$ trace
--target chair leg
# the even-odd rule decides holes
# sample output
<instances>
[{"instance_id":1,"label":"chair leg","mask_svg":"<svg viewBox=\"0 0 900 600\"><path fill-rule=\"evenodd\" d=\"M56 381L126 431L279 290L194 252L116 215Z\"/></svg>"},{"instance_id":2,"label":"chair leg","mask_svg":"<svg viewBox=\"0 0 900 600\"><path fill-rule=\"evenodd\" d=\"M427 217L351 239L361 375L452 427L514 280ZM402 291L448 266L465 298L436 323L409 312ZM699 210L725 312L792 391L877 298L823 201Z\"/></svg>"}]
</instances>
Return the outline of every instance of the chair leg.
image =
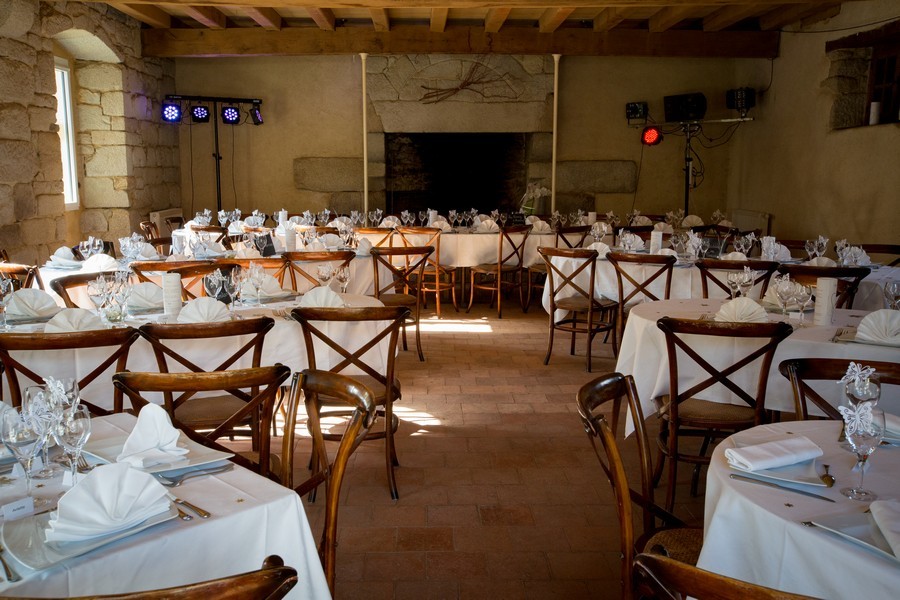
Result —
<instances>
[{"instance_id":1,"label":"chair leg","mask_svg":"<svg viewBox=\"0 0 900 600\"><path fill-rule=\"evenodd\" d=\"M470 311L474 301L474 292L475 276L475 272L470 270L470 278L469 301L468 306L466 310L466 314Z\"/></svg>"},{"instance_id":2,"label":"chair leg","mask_svg":"<svg viewBox=\"0 0 900 600\"><path fill-rule=\"evenodd\" d=\"M548 365L552 352L554 337L555 329L553 319L554 321L554 315L551 313L550 318L549 337L547 353L544 360L544 365Z\"/></svg>"},{"instance_id":3,"label":"chair leg","mask_svg":"<svg viewBox=\"0 0 900 600\"><path fill-rule=\"evenodd\" d=\"M665 509L671 513L674 506L678 461L678 437L677 432L673 432L670 427L668 444L669 450L668 481Z\"/></svg>"},{"instance_id":4,"label":"chair leg","mask_svg":"<svg viewBox=\"0 0 900 600\"><path fill-rule=\"evenodd\" d=\"M397 462L394 446L393 431L393 416L391 403L389 401L385 407L385 454L388 482L392 499L396 500L399 499L399 495L396 483L394 471L394 467Z\"/></svg>"},{"instance_id":5,"label":"chair leg","mask_svg":"<svg viewBox=\"0 0 900 600\"><path fill-rule=\"evenodd\" d=\"M700 473L702 464L697 463L693 469L690 492L692 497L696 497L698 493ZM712 438L709 436L704 436L699 453L700 456L705 456Z\"/></svg>"},{"instance_id":6,"label":"chair leg","mask_svg":"<svg viewBox=\"0 0 900 600\"><path fill-rule=\"evenodd\" d=\"M495 292L497 300L497 309L498 319L502 319L502 272L497 275L495 285Z\"/></svg>"},{"instance_id":7,"label":"chair leg","mask_svg":"<svg viewBox=\"0 0 900 600\"><path fill-rule=\"evenodd\" d=\"M457 313L459 312L459 307L457 302L456 289L456 273L457 272L453 271L450 276L450 285L451 297L454 308Z\"/></svg>"},{"instance_id":8,"label":"chair leg","mask_svg":"<svg viewBox=\"0 0 900 600\"><path fill-rule=\"evenodd\" d=\"M420 333L420 318L418 306L416 310L415 321L415 340L418 354L420 362L424 362L425 360L422 348L422 345Z\"/></svg>"}]
</instances>

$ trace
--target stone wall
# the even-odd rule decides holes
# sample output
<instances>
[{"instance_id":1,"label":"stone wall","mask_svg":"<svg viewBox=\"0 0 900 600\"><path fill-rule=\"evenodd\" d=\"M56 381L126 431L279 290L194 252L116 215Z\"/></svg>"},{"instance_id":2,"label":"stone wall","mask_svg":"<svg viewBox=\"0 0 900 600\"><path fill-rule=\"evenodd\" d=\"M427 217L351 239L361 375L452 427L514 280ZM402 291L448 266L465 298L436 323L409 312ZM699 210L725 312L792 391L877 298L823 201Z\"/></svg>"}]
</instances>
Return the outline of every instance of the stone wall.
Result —
<instances>
[{"instance_id":1,"label":"stone wall","mask_svg":"<svg viewBox=\"0 0 900 600\"><path fill-rule=\"evenodd\" d=\"M0 246L9 252L13 260L31 264L42 262L58 245L72 245L87 234L110 240L128 234L148 212L180 204L177 137L159 126L159 99L174 88L174 63L141 57L139 23L102 4L85 4L78 2L39 2L35 0L5 0L0 11ZM54 47L75 59L72 72L81 206L75 215L65 209L55 96Z\"/></svg>"},{"instance_id":2,"label":"stone wall","mask_svg":"<svg viewBox=\"0 0 900 600\"><path fill-rule=\"evenodd\" d=\"M829 76L821 84L834 93L834 100L830 118L831 128L836 129L865 125L868 79L872 53L872 48L837 49L827 54L830 64Z\"/></svg>"}]
</instances>

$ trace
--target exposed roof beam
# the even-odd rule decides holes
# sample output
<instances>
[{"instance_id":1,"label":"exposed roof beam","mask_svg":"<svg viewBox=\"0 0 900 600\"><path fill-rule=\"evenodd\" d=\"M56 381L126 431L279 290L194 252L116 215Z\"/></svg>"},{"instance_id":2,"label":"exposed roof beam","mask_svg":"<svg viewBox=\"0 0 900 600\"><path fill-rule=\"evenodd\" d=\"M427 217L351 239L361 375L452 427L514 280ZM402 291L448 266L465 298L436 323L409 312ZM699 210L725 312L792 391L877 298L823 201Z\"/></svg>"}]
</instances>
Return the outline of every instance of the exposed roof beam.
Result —
<instances>
[{"instance_id":1,"label":"exposed roof beam","mask_svg":"<svg viewBox=\"0 0 900 600\"><path fill-rule=\"evenodd\" d=\"M273 8L242 7L242 11L256 23L265 29L270 30L281 30L283 21L280 14Z\"/></svg>"},{"instance_id":2,"label":"exposed roof beam","mask_svg":"<svg viewBox=\"0 0 900 600\"><path fill-rule=\"evenodd\" d=\"M774 7L797 4L809 4L810 0L601 0L515 0L453 0L452 8L463 8L474 9L497 8L512 5L518 8L529 9L555 7L596 8L605 4L620 7L646 8L650 6L681 6L712 7L736 4L758 4L762 11L767 6ZM331 9L345 8L383 8L387 5L399 5L407 7L428 8L443 8L448 6L448 0L410 0L406 2L385 2L385 0L328 0L327 5ZM231 6L244 6L267 7L272 6L272 0L215 0L216 4ZM322 6L324 0L279 0L278 7L315 7ZM187 6L199 0L165 0L166 4ZM128 0L128 4L160 4L163 0ZM864 0L843 0L849 2L866 1Z\"/></svg>"},{"instance_id":3,"label":"exposed roof beam","mask_svg":"<svg viewBox=\"0 0 900 600\"><path fill-rule=\"evenodd\" d=\"M205 26L211 29L225 29L226 25L226 15L217 9L209 6L185 6L184 9L190 17Z\"/></svg>"},{"instance_id":4,"label":"exposed roof beam","mask_svg":"<svg viewBox=\"0 0 900 600\"><path fill-rule=\"evenodd\" d=\"M446 23L448 18L449 10L448 8L431 8L430 31L439 33L445 31Z\"/></svg>"},{"instance_id":5,"label":"exposed roof beam","mask_svg":"<svg viewBox=\"0 0 900 600\"><path fill-rule=\"evenodd\" d=\"M759 20L760 28L764 30L770 30L779 29L785 26L798 21L807 15L817 11L822 8L822 3L801 3L774 9L761 16Z\"/></svg>"},{"instance_id":6,"label":"exposed roof beam","mask_svg":"<svg viewBox=\"0 0 900 600\"><path fill-rule=\"evenodd\" d=\"M167 29L171 27L171 16L160 8L150 5L136 5L120 3L109 3L112 7L127 15L132 17L155 28Z\"/></svg>"},{"instance_id":7,"label":"exposed roof beam","mask_svg":"<svg viewBox=\"0 0 900 600\"><path fill-rule=\"evenodd\" d=\"M306 9L310 16L320 29L330 31L334 31L335 27L335 17L333 11L327 8L318 8L308 7Z\"/></svg>"},{"instance_id":8,"label":"exposed roof beam","mask_svg":"<svg viewBox=\"0 0 900 600\"><path fill-rule=\"evenodd\" d=\"M801 24L802 27L807 27L829 18L839 15L841 11L841 3L824 4L819 10L807 15L802 19Z\"/></svg>"},{"instance_id":9,"label":"exposed roof beam","mask_svg":"<svg viewBox=\"0 0 900 600\"><path fill-rule=\"evenodd\" d=\"M370 8L370 14L374 27L374 31L385 32L390 31L390 21L387 9L381 8Z\"/></svg>"},{"instance_id":10,"label":"exposed roof beam","mask_svg":"<svg viewBox=\"0 0 900 600\"><path fill-rule=\"evenodd\" d=\"M777 54L779 32L730 31L726 32L705 32L693 30L675 30L654 34L645 31L617 29L604 34L581 28L565 28L551 34L542 34L532 28L510 27L496 33L487 33L478 27L453 27L436 37L424 27L397 25L388 33L360 27L339 27L333 32L312 28L285 28L275 33L256 28L231 28L221 31L185 28L164 30L148 29L142 32L144 55L162 57L194 57L270 55L354 54L364 52L375 54L445 53L454 54L559 54L587 56L723 57L738 58L774 58Z\"/></svg>"},{"instance_id":11,"label":"exposed roof beam","mask_svg":"<svg viewBox=\"0 0 900 600\"><path fill-rule=\"evenodd\" d=\"M703 21L703 31L720 31L753 15L757 14L762 11L758 5L748 4L750 5L735 5L724 7L707 16Z\"/></svg>"},{"instance_id":12,"label":"exposed roof beam","mask_svg":"<svg viewBox=\"0 0 900 600\"><path fill-rule=\"evenodd\" d=\"M542 33L551 33L558 29L569 15L574 12L574 8L548 8L541 16L539 20L539 31Z\"/></svg>"},{"instance_id":13,"label":"exposed roof beam","mask_svg":"<svg viewBox=\"0 0 900 600\"><path fill-rule=\"evenodd\" d=\"M619 9L613 8L605 8L595 18L593 22L593 30L596 32L604 32L609 31L621 23L625 18L625 13Z\"/></svg>"},{"instance_id":14,"label":"exposed roof beam","mask_svg":"<svg viewBox=\"0 0 900 600\"><path fill-rule=\"evenodd\" d=\"M496 33L501 29L511 11L511 7L501 7L499 8L492 8L488 10L484 23L484 28L487 33Z\"/></svg>"},{"instance_id":15,"label":"exposed roof beam","mask_svg":"<svg viewBox=\"0 0 900 600\"><path fill-rule=\"evenodd\" d=\"M663 8L652 16L649 20L649 31L655 33L662 32L670 29L689 16L695 11L695 6L672 6Z\"/></svg>"}]
</instances>

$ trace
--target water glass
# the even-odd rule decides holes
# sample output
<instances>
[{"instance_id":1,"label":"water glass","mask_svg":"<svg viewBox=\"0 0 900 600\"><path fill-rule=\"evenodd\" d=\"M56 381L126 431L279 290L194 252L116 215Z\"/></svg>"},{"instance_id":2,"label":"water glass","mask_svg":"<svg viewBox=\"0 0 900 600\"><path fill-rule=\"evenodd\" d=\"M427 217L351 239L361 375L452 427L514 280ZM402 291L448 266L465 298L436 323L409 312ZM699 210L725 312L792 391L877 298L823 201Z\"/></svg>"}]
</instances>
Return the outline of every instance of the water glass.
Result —
<instances>
[{"instance_id":1,"label":"water glass","mask_svg":"<svg viewBox=\"0 0 900 600\"><path fill-rule=\"evenodd\" d=\"M33 461L42 447L45 437L42 423L37 419L30 418L24 407L9 409L0 414L0 439L24 469L26 484L26 496L32 497L36 508L47 506L49 501L45 499L33 498L31 470Z\"/></svg>"},{"instance_id":2,"label":"water glass","mask_svg":"<svg viewBox=\"0 0 900 600\"><path fill-rule=\"evenodd\" d=\"M9 331L10 327L7 322L6 305L10 295L14 290L13 279L2 275L0 275L0 331Z\"/></svg>"},{"instance_id":3,"label":"water glass","mask_svg":"<svg viewBox=\"0 0 900 600\"><path fill-rule=\"evenodd\" d=\"M900 310L900 281L895 280L885 282L883 291L886 303L886 307L895 310Z\"/></svg>"},{"instance_id":4,"label":"water glass","mask_svg":"<svg viewBox=\"0 0 900 600\"><path fill-rule=\"evenodd\" d=\"M804 244L804 248L807 253L810 261L817 256L817 251L816 253L817 244L816 240L806 240Z\"/></svg>"},{"instance_id":5,"label":"water glass","mask_svg":"<svg viewBox=\"0 0 900 600\"><path fill-rule=\"evenodd\" d=\"M53 431L53 437L69 458L69 463L71 471L73 486L76 478L77 464L83 448L91 434L91 418L88 408L83 405L76 405L64 411Z\"/></svg>"},{"instance_id":6,"label":"water glass","mask_svg":"<svg viewBox=\"0 0 900 600\"><path fill-rule=\"evenodd\" d=\"M805 314L805 310L812 298L812 288L806 285L796 284L794 294L794 301L798 304L800 311L799 327L804 327Z\"/></svg>"},{"instance_id":7,"label":"water glass","mask_svg":"<svg viewBox=\"0 0 900 600\"><path fill-rule=\"evenodd\" d=\"M335 275L333 267L329 263L324 265L319 265L317 268L317 278L322 286L328 286Z\"/></svg>"},{"instance_id":8,"label":"water glass","mask_svg":"<svg viewBox=\"0 0 900 600\"><path fill-rule=\"evenodd\" d=\"M335 274L335 278L339 283L342 294L346 294L349 284L351 277L350 269L349 266L342 266L337 270Z\"/></svg>"},{"instance_id":9,"label":"water glass","mask_svg":"<svg viewBox=\"0 0 900 600\"><path fill-rule=\"evenodd\" d=\"M884 435L885 421L884 411L874 407L873 403L864 402L855 406L841 406L839 409L844 420L844 430L845 436L852 450L857 455L857 467L860 473L859 484L855 487L847 487L840 490L843 495L853 500L868 501L877 500L877 495L873 492L864 488L864 477L867 460L879 446Z\"/></svg>"}]
</instances>

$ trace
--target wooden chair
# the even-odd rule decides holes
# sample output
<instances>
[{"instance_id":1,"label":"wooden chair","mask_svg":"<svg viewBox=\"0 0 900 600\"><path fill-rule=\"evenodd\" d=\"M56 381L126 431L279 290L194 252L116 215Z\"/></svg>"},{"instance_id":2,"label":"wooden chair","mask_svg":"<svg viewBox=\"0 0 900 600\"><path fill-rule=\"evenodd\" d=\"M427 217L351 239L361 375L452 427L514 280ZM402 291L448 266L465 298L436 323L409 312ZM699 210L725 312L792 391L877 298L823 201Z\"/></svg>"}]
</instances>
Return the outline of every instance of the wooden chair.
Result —
<instances>
[{"instance_id":1,"label":"wooden chair","mask_svg":"<svg viewBox=\"0 0 900 600\"><path fill-rule=\"evenodd\" d=\"M795 416L797 420L809 420L809 401L822 411L827 419L842 420L842 416L834 405L830 403L810 386L811 381L829 381L834 388L834 382L839 380L845 375L849 361L858 362L874 368L882 384L900 385L900 363L867 360L819 358L796 358L783 361L779 364L779 372L790 381L794 396Z\"/></svg>"},{"instance_id":2,"label":"wooden chair","mask_svg":"<svg viewBox=\"0 0 900 600\"><path fill-rule=\"evenodd\" d=\"M116 372L125 370L130 347L139 337L138 331L130 327L117 328L68 333L6 333L0 336L0 357L8 384L11 405L17 407L21 405L21 391L23 382L27 385L43 385L45 376L60 376L64 363L76 364L74 351L106 348L108 353L96 361L96 366L78 379L79 389L83 392L85 388L113 366ZM59 365L51 372L36 373L36 367L25 364L25 357L17 353L49 352L59 357ZM82 399L93 415L111 414L108 410ZM113 412L123 412L122 394L115 391L113 398ZM82 362L79 357L78 366L82 368L90 368ZM48 367L54 363L48 362Z\"/></svg>"},{"instance_id":3,"label":"wooden chair","mask_svg":"<svg viewBox=\"0 0 900 600\"><path fill-rule=\"evenodd\" d=\"M396 228L397 236L402 247L423 246L434 246L434 253L427 260L424 271L424 278L419 285L424 296L428 294L435 294L435 309L438 317L441 317L441 292L450 290L454 310L459 311L456 294L456 266L441 264L440 245L442 230L436 227L419 227L404 226ZM413 243L407 236L429 236L424 244Z\"/></svg>"},{"instance_id":4,"label":"wooden chair","mask_svg":"<svg viewBox=\"0 0 900 600\"><path fill-rule=\"evenodd\" d=\"M224 437L233 436L237 428L247 422L253 422L252 435L258 452L237 453L230 460L265 477L281 471L277 457L270 452L270 432L276 398L282 384L290 375L290 368L280 364L271 366L207 372L167 373L119 372L112 377L116 388L129 398L136 413L149 401L142 393L162 393L166 400L165 407L175 427L183 431L189 438L206 447L225 452L234 452L217 441ZM216 409L217 419L207 413L203 414L204 423L197 428L180 418L178 408L187 409L192 402ZM219 393L215 399L207 396L186 403L185 399L195 395ZM232 406L234 410L224 410L225 403ZM172 400L176 393L178 399Z\"/></svg>"},{"instance_id":5,"label":"wooden chair","mask_svg":"<svg viewBox=\"0 0 900 600\"><path fill-rule=\"evenodd\" d=\"M0 262L0 278L11 279L14 290L33 287L36 281L38 289L45 289L39 270L37 266L5 262Z\"/></svg>"},{"instance_id":6,"label":"wooden chair","mask_svg":"<svg viewBox=\"0 0 900 600\"><path fill-rule=\"evenodd\" d=\"M571 226L569 227L558 227L556 231L554 248L582 248L588 235L591 230L591 226ZM542 261L526 267L527 287L527 294L525 308L525 313L530 307L532 298L532 294L535 289L540 291L543 289L547 274L547 265Z\"/></svg>"},{"instance_id":7,"label":"wooden chair","mask_svg":"<svg viewBox=\"0 0 900 600\"><path fill-rule=\"evenodd\" d=\"M749 600L814 600L813 597L785 592L753 584L700 569L692 565L660 555L643 553L635 557L633 569L633 588L640 599L681 600L691 597L707 600L734 600L739 598Z\"/></svg>"},{"instance_id":8,"label":"wooden chair","mask_svg":"<svg viewBox=\"0 0 900 600\"><path fill-rule=\"evenodd\" d=\"M239 265L230 259L215 262L206 260L169 262L157 261L134 261L130 265L139 281L159 283L151 277L150 273L176 273L181 276L182 292L182 297L185 302L197 297L206 295L205 288L202 284L202 278L218 270L226 275Z\"/></svg>"},{"instance_id":9,"label":"wooden chair","mask_svg":"<svg viewBox=\"0 0 900 600\"><path fill-rule=\"evenodd\" d=\"M0 248L0 262L2 262L6 263L11 262L7 251L5 248Z\"/></svg>"},{"instance_id":10,"label":"wooden chair","mask_svg":"<svg viewBox=\"0 0 900 600\"><path fill-rule=\"evenodd\" d=\"M765 296L771 277L780 264L774 261L737 261L713 259L699 259L695 264L700 272L703 298L710 298L709 291L709 283L712 282L718 288L725 292L725 297L730 297L731 290L727 282L727 273L743 272L744 267L750 267L754 274L753 287L759 286L759 294L757 299L761 299Z\"/></svg>"},{"instance_id":11,"label":"wooden chair","mask_svg":"<svg viewBox=\"0 0 900 600\"><path fill-rule=\"evenodd\" d=\"M393 245L393 238L395 234L395 230L390 228L370 227L355 227L354 232L360 236L373 236L377 240L373 243L373 247L389 247Z\"/></svg>"},{"instance_id":12,"label":"wooden chair","mask_svg":"<svg viewBox=\"0 0 900 600\"><path fill-rule=\"evenodd\" d=\"M185 221L182 216L172 216L170 217L166 217L164 221L168 229L170 234L177 229L183 229Z\"/></svg>"},{"instance_id":13,"label":"wooden chair","mask_svg":"<svg viewBox=\"0 0 900 600\"><path fill-rule=\"evenodd\" d=\"M366 440L385 438L385 458L389 488L393 499L399 498L393 468L399 464L393 438L400 421L393 413L393 403L401 398L400 382L395 375L396 353L400 330L409 314L409 309L405 307L377 307L373 308L295 308L290 315L301 324L310 369L318 369L347 375L372 392L379 416L384 419L383 431L369 431ZM373 327L372 335L360 340L355 348L349 348L329 334L330 323L370 323ZM386 342L386 352L383 363L379 346ZM330 365L326 364L329 356L335 356L338 361ZM337 439L340 436L323 434L325 439ZM371 351L375 356L365 356Z\"/></svg>"},{"instance_id":14,"label":"wooden chair","mask_svg":"<svg viewBox=\"0 0 900 600\"><path fill-rule=\"evenodd\" d=\"M594 293L596 269L597 251L585 249L567 249L542 247L537 250L543 258L547 270L550 302L549 315L549 334L548 349L544 362L547 366L551 357L555 330L571 333L571 341L570 354L574 355L576 334L586 335L586 371L591 372L591 353L593 338L600 333L613 333L613 352L617 355L617 343L615 335L615 310L618 304L613 301L595 297ZM574 261L578 264L571 273L567 274L552 262L553 257ZM586 272L588 276L588 286L584 287L575 281ZM556 311L565 311L563 318L557 318Z\"/></svg>"},{"instance_id":15,"label":"wooden chair","mask_svg":"<svg viewBox=\"0 0 900 600\"><path fill-rule=\"evenodd\" d=\"M161 237L160 231L156 224L152 221L148 220L144 220L139 223L140 229L144 235L147 240Z\"/></svg>"},{"instance_id":16,"label":"wooden chair","mask_svg":"<svg viewBox=\"0 0 900 600\"><path fill-rule=\"evenodd\" d=\"M616 274L618 294L618 302L616 320L617 332L617 343L621 344L627 312L632 305L645 300L650 301L669 299L671 287L672 269L677 260L675 256L667 255L652 255L609 252L607 258L614 268ZM661 296L650 289L651 283L664 276L664 288ZM625 294L626 282L634 288L629 293ZM648 273L646 269L655 269ZM634 270L625 268L631 266ZM640 274L634 273L639 270Z\"/></svg>"},{"instance_id":17,"label":"wooden chair","mask_svg":"<svg viewBox=\"0 0 900 600\"><path fill-rule=\"evenodd\" d=\"M664 317L656 323L665 336L669 367L669 394L655 400L664 423L660 427L658 443L659 456L655 478L661 477L664 461L668 458L668 485L665 507L671 511L674 505L677 465L679 461L695 465L692 483L692 493L696 494L700 466L710 463L706 452L711 441L764 422L766 385L772 360L778 344L792 333L792 327L786 323L721 323L713 321L697 321ZM747 405L730 404L699 399L695 395L720 383ZM706 358L697 349L706 344L714 346L717 337L729 340L728 352L735 354L735 360L723 368L715 367L712 362L722 363L721 356L713 357L714 351L709 351ZM755 389L734 381L732 376L759 359ZM684 436L703 437L698 454L685 453L679 445L679 439ZM683 372L692 367L709 376L685 389Z\"/></svg>"},{"instance_id":18,"label":"wooden chair","mask_svg":"<svg viewBox=\"0 0 900 600\"><path fill-rule=\"evenodd\" d=\"M887 266L895 267L896 266L900 266L900 244L858 244L866 253L870 255L874 254L879 255L889 255L893 257L890 263L887 263Z\"/></svg>"},{"instance_id":19,"label":"wooden chair","mask_svg":"<svg viewBox=\"0 0 900 600\"><path fill-rule=\"evenodd\" d=\"M491 291L492 299L496 296L498 318L502 318L502 295L504 290L518 289L522 310L526 310L524 251L527 239L532 229L532 225L501 227L498 243L497 262L481 264L470 268L470 295L467 314L474 303L474 294L476 289ZM479 282L476 276L482 277Z\"/></svg>"},{"instance_id":20,"label":"wooden chair","mask_svg":"<svg viewBox=\"0 0 900 600\"><path fill-rule=\"evenodd\" d=\"M315 272L310 272L308 264L314 267L318 264L329 263L335 268L348 267L356 256L355 252L350 249L345 251L289 252L283 253L283 257L287 261L292 284L294 290L300 292L307 290L320 284Z\"/></svg>"},{"instance_id":21,"label":"wooden chair","mask_svg":"<svg viewBox=\"0 0 900 600\"><path fill-rule=\"evenodd\" d=\"M102 272L78 273L57 278L50 282L50 290L60 296L67 308L75 308L96 309L97 307L91 302L83 303L80 305L72 299L70 291L82 288L86 288L89 283L98 279L98 277L115 277L115 271L106 271Z\"/></svg>"},{"instance_id":22,"label":"wooden chair","mask_svg":"<svg viewBox=\"0 0 900 600\"><path fill-rule=\"evenodd\" d=\"M366 437L376 418L376 407L372 392L352 378L329 372L308 369L294 374L288 398L282 451L283 463L282 484L296 491L301 496L311 492L324 483L326 496L324 524L319 543L319 555L330 590L334 594L337 535L337 524L342 483L351 455ZM295 487L292 476L295 447L295 431L301 406L305 406L307 418L306 425L314 447L315 462L311 463L312 473L306 481ZM339 437L340 441L333 460L329 459L325 442L322 420L329 413L322 410L326 401L329 407L342 405L349 413Z\"/></svg>"},{"instance_id":23,"label":"wooden chair","mask_svg":"<svg viewBox=\"0 0 900 600\"><path fill-rule=\"evenodd\" d=\"M868 267L821 267L808 265L788 264L781 264L778 268L778 272L782 274L789 274L792 280L801 284L815 287L819 277L834 278L838 279L837 294L834 308L843 308L852 309L854 300L860 283L871 271Z\"/></svg>"},{"instance_id":24,"label":"wooden chair","mask_svg":"<svg viewBox=\"0 0 900 600\"><path fill-rule=\"evenodd\" d=\"M584 427L594 451L615 495L620 528L620 539L623 598L632 599L632 562L635 554L652 548L691 564L696 564L702 544L702 529L688 528L679 519L655 504L650 448L638 397L632 377L613 372L586 384L577 393L577 406ZM640 486L637 490L630 486L619 447L616 442L615 434L623 398L626 402L635 423L634 435L640 468ZM638 536L635 531L634 516L637 508L641 510L642 533Z\"/></svg>"},{"instance_id":25,"label":"wooden chair","mask_svg":"<svg viewBox=\"0 0 900 600\"><path fill-rule=\"evenodd\" d=\"M200 374L208 372L219 372L243 366L259 368L266 334L274 327L274 320L268 316L231 321L212 323L178 324L147 323L140 328L140 333L152 346L159 373L177 373ZM164 394L164 405L178 427L196 430L212 430L221 438L221 424L234 414L242 410L252 396L257 395L255 390L250 393L232 392L216 396L194 398L195 394L189 391L176 396L170 392ZM194 355L179 348L179 341L202 340L219 348L219 354L204 354L208 361L201 365ZM241 425L248 426L256 447L258 426L249 418ZM241 432L229 430L229 435ZM228 422L233 429L234 423Z\"/></svg>"},{"instance_id":26,"label":"wooden chair","mask_svg":"<svg viewBox=\"0 0 900 600\"><path fill-rule=\"evenodd\" d=\"M424 270L434 250L433 246L376 247L371 248L373 259L375 297L385 305L395 307L400 306L408 308L410 312L403 325L403 349L408 350L406 331L407 325L414 325L417 350L420 362L425 360L422 348L420 326L420 314L424 290L418 283L424 281ZM389 281L382 281L381 268L388 269L392 276Z\"/></svg>"},{"instance_id":27,"label":"wooden chair","mask_svg":"<svg viewBox=\"0 0 900 600\"><path fill-rule=\"evenodd\" d=\"M211 240L220 244L227 250L232 249L231 240L228 228L219 226L208 225L204 226L198 225L193 225L190 230L194 233L208 233Z\"/></svg>"}]
</instances>

